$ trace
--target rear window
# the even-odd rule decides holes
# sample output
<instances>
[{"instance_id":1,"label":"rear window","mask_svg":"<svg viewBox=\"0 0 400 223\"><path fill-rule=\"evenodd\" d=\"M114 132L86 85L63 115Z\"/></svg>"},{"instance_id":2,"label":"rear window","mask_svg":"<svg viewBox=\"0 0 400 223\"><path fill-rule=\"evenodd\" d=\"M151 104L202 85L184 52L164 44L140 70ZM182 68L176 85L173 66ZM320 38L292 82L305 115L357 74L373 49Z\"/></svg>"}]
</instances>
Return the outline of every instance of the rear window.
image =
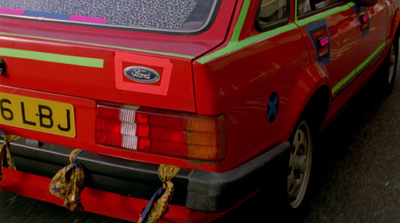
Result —
<instances>
[{"instance_id":1,"label":"rear window","mask_svg":"<svg viewBox=\"0 0 400 223\"><path fill-rule=\"evenodd\" d=\"M13 16L50 21L57 21L108 26L126 28L146 29L182 32L190 32L199 31L206 27L211 20L217 4L217 0L118 0L50 0L0 0L0 15L5 16Z\"/></svg>"}]
</instances>

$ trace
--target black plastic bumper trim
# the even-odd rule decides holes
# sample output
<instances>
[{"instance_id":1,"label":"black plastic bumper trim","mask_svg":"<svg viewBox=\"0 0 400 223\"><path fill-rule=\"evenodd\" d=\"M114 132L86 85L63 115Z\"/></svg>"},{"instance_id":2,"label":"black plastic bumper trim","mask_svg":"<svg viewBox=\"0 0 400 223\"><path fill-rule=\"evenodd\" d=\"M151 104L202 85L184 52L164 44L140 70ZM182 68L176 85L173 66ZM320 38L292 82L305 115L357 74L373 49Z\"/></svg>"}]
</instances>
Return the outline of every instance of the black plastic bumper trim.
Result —
<instances>
[{"instance_id":1,"label":"black plastic bumper trim","mask_svg":"<svg viewBox=\"0 0 400 223\"><path fill-rule=\"evenodd\" d=\"M287 141L270 150L260 155L238 167L230 171L222 173L209 172L201 170L194 170L189 180L187 200L186 201L186 207L190 209L200 210L208 212L217 212L226 210L232 207L260 187L262 180L259 178L265 178L266 176L264 172L270 162L286 151L291 146Z\"/></svg>"},{"instance_id":2,"label":"black plastic bumper trim","mask_svg":"<svg viewBox=\"0 0 400 223\"><path fill-rule=\"evenodd\" d=\"M193 210L208 212L217 212L224 211L232 207L260 187L260 177L265 177L264 171L269 163L289 148L289 143L285 142L230 171L222 173L211 172L195 169L181 168L177 175L173 179L175 189L172 204L180 205ZM85 185L92 188L138 198L149 200L155 192L162 184L158 176L158 164L145 163L108 156L87 151L78 157L78 161L84 168L86 177L85 180ZM22 138L11 143L11 152L14 157L17 169L21 171L46 177L52 178L60 169L69 164L69 154L74 149L67 147L45 143L32 144L31 141Z\"/></svg>"},{"instance_id":3,"label":"black plastic bumper trim","mask_svg":"<svg viewBox=\"0 0 400 223\"><path fill-rule=\"evenodd\" d=\"M158 175L158 171L159 165L155 164L139 162L108 156L87 151L79 156L77 160L83 167L85 172L85 186L96 189L133 197L149 200L153 195L162 185ZM51 178L62 168L69 164L69 154L74 149L67 147L46 143L42 143L38 148L24 143L25 139L19 139L18 141L12 142L10 147L11 153L14 157L17 169L21 171L46 177ZM183 206L185 206L186 194L190 169L181 168L177 175L173 179L175 190L174 196L171 203Z\"/></svg>"}]
</instances>

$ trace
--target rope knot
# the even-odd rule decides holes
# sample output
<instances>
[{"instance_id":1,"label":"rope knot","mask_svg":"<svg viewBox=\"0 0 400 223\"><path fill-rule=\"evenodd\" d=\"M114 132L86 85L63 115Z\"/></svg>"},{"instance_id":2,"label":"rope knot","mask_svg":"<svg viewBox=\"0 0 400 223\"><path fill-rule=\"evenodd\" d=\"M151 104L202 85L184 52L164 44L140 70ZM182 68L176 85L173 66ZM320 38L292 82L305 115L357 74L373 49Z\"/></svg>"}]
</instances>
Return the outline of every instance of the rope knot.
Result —
<instances>
[{"instance_id":1,"label":"rope knot","mask_svg":"<svg viewBox=\"0 0 400 223\"><path fill-rule=\"evenodd\" d=\"M64 206L72 211L83 211L83 207L80 202L80 194L84 188L84 177L85 177L83 169L77 161L77 159L85 150L76 149L71 152L69 156L70 164L58 171L52 180L49 186L49 191L54 195L64 200Z\"/></svg>"},{"instance_id":2,"label":"rope knot","mask_svg":"<svg viewBox=\"0 0 400 223\"><path fill-rule=\"evenodd\" d=\"M17 140L20 137L13 135L9 135L3 134L3 144L1 144L0 149L0 182L2 181L3 177L3 164L4 156L6 156L6 160L7 166L9 169L16 170L16 168L13 156L11 155L10 148L10 142Z\"/></svg>"},{"instance_id":3,"label":"rope knot","mask_svg":"<svg viewBox=\"0 0 400 223\"><path fill-rule=\"evenodd\" d=\"M139 223L155 223L163 216L168 212L168 206L173 196L174 189L174 185L172 181L171 181L179 171L181 169L178 167L161 164L158 169L159 177L163 184L161 188L155 193L146 206L139 220Z\"/></svg>"}]
</instances>

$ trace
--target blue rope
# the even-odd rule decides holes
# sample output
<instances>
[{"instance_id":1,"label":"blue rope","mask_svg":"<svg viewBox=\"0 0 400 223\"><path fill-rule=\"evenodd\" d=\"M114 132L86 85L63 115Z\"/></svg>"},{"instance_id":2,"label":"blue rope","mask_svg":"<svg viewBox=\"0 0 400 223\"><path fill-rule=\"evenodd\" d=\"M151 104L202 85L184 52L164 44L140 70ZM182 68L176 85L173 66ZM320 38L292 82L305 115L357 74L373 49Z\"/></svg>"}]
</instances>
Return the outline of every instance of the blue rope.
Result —
<instances>
[{"instance_id":1,"label":"blue rope","mask_svg":"<svg viewBox=\"0 0 400 223\"><path fill-rule=\"evenodd\" d=\"M162 187L157 190L157 191L152 197L144 209L142 214L141 217L142 221L138 223L140 223L144 222L150 212L154 202L159 198L162 196L165 191L165 188Z\"/></svg>"},{"instance_id":2,"label":"blue rope","mask_svg":"<svg viewBox=\"0 0 400 223\"><path fill-rule=\"evenodd\" d=\"M81 168L80 164L76 162L78 157L83 153L86 151L84 150L81 151L74 156L72 163L75 164L76 168Z\"/></svg>"}]
</instances>

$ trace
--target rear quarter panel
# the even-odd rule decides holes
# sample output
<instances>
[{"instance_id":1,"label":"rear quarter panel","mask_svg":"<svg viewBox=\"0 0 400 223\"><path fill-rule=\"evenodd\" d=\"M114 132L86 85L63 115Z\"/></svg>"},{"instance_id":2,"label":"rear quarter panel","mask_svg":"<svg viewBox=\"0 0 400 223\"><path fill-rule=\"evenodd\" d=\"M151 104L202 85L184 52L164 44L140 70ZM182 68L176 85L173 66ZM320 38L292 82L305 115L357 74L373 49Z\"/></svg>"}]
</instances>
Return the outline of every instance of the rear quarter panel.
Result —
<instances>
[{"instance_id":1,"label":"rear quarter panel","mask_svg":"<svg viewBox=\"0 0 400 223\"><path fill-rule=\"evenodd\" d=\"M265 32L257 32L254 27L254 20L258 2L250 2L249 9L246 20L240 21L236 24L236 29L240 29L241 21L243 27L241 34L246 33L239 38L239 35L231 37L231 41L226 45L214 50L209 61L201 59L194 63L194 80L196 92L195 96L198 112L204 114L225 114L227 147L227 157L221 164L219 171L230 169L274 146L287 140L291 132L296 119L300 114L305 102L314 88L313 84L320 81L316 73L309 71L309 56L300 32L294 24L290 24ZM270 122L268 118L268 106L275 103L270 98L274 94L278 94L278 110L276 119ZM213 53L221 55L213 59Z\"/></svg>"}]
</instances>

